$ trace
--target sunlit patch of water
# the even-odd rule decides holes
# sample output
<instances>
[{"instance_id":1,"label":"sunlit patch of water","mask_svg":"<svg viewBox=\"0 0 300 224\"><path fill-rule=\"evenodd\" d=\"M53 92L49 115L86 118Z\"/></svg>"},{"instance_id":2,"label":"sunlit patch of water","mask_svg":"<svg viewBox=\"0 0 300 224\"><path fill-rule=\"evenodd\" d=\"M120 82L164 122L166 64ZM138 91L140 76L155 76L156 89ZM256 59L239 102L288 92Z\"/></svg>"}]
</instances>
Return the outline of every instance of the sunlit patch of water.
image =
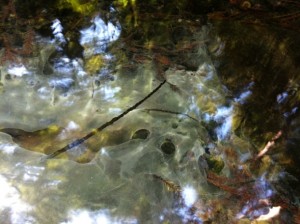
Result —
<instances>
[{"instance_id":1,"label":"sunlit patch of water","mask_svg":"<svg viewBox=\"0 0 300 224\"><path fill-rule=\"evenodd\" d=\"M245 103L245 100L253 93L249 90L244 91L246 92L241 93L239 97L235 98L235 101L241 104Z\"/></svg>"},{"instance_id":2,"label":"sunlit patch of water","mask_svg":"<svg viewBox=\"0 0 300 224\"><path fill-rule=\"evenodd\" d=\"M7 72L9 73L7 74L13 75L18 77L22 77L24 75L30 74L30 70L29 72L26 67L22 64L21 65L17 64L19 65L13 65L15 66L11 65L8 69Z\"/></svg>"},{"instance_id":3,"label":"sunlit patch of water","mask_svg":"<svg viewBox=\"0 0 300 224\"><path fill-rule=\"evenodd\" d=\"M82 30L81 32L81 36L80 41L81 45L92 44L93 44L94 48L93 50L93 54L102 53L104 52L107 46L107 44L118 39L120 35L121 31L120 27L111 23L111 22L106 23L98 16L96 16L92 21L93 24L88 28Z\"/></svg>"},{"instance_id":4,"label":"sunlit patch of water","mask_svg":"<svg viewBox=\"0 0 300 224\"><path fill-rule=\"evenodd\" d=\"M66 40L63 34L63 28L59 19L54 19L56 20L53 20L51 28L52 28L54 37L55 37L55 41L56 40L61 44L66 43Z\"/></svg>"},{"instance_id":5,"label":"sunlit patch of water","mask_svg":"<svg viewBox=\"0 0 300 224\"><path fill-rule=\"evenodd\" d=\"M4 221L4 219L3 218L10 223L14 224L25 223L29 223L27 224L34 222L34 218L27 215L32 211L33 207L28 204L21 199L22 197L19 191L16 187L11 186L10 182L7 179L7 178L2 175L0 175L0 183L1 187L0 196L0 210L5 211L4 214L1 212L2 221ZM6 212L7 217L4 217L3 216Z\"/></svg>"},{"instance_id":6,"label":"sunlit patch of water","mask_svg":"<svg viewBox=\"0 0 300 224\"><path fill-rule=\"evenodd\" d=\"M244 104L249 96L251 96L252 92L251 89L255 84L254 82L250 82L243 90L243 92L238 95L238 96L234 98L234 101L240 104Z\"/></svg>"},{"instance_id":7,"label":"sunlit patch of water","mask_svg":"<svg viewBox=\"0 0 300 224\"><path fill-rule=\"evenodd\" d=\"M123 217L115 217L107 210L103 209L103 210L96 211L80 210L73 210L69 212L69 221L65 222L61 222L61 224L80 224L84 223L89 224L99 224L97 223L106 224L124 224L122 223L131 224L135 224L140 223L135 218Z\"/></svg>"},{"instance_id":8,"label":"sunlit patch of water","mask_svg":"<svg viewBox=\"0 0 300 224\"><path fill-rule=\"evenodd\" d=\"M275 217L279 215L280 213L281 207L279 206L274 206L276 207L271 207L268 213L267 214L263 214L259 216L256 220L259 221L263 221L270 220Z\"/></svg>"},{"instance_id":9,"label":"sunlit patch of water","mask_svg":"<svg viewBox=\"0 0 300 224\"><path fill-rule=\"evenodd\" d=\"M215 114L207 114L209 113L204 114L204 119L207 123L208 122L212 120L219 124L214 130L219 141L224 140L230 135L232 127L233 108L235 108L232 106L228 107L220 106L222 107L218 107Z\"/></svg>"},{"instance_id":10,"label":"sunlit patch of water","mask_svg":"<svg viewBox=\"0 0 300 224\"><path fill-rule=\"evenodd\" d=\"M119 92L121 89L121 87L117 86L118 87L104 86L99 89L99 90L101 94L103 97L103 99L111 102L115 102L116 101L115 96L115 94Z\"/></svg>"},{"instance_id":11,"label":"sunlit patch of water","mask_svg":"<svg viewBox=\"0 0 300 224\"><path fill-rule=\"evenodd\" d=\"M277 101L280 105L281 104L287 99L288 95L288 93L286 92L284 92L278 95L277 96Z\"/></svg>"},{"instance_id":12,"label":"sunlit patch of water","mask_svg":"<svg viewBox=\"0 0 300 224\"><path fill-rule=\"evenodd\" d=\"M23 166L25 172L23 176L23 180L26 182L29 181L33 182L37 181L42 174L45 169L45 167L39 166L30 166L27 165Z\"/></svg>"},{"instance_id":13,"label":"sunlit patch of water","mask_svg":"<svg viewBox=\"0 0 300 224\"><path fill-rule=\"evenodd\" d=\"M122 113L122 109L120 108L109 108L108 111L109 113L114 114L118 114Z\"/></svg>"},{"instance_id":14,"label":"sunlit patch of water","mask_svg":"<svg viewBox=\"0 0 300 224\"><path fill-rule=\"evenodd\" d=\"M56 78L58 79L53 79L49 81L50 87L52 87L57 88L65 92L69 90L72 85L74 84L74 80L70 78Z\"/></svg>"},{"instance_id":15,"label":"sunlit patch of water","mask_svg":"<svg viewBox=\"0 0 300 224\"><path fill-rule=\"evenodd\" d=\"M12 144L8 143L4 143L6 144L1 144L1 149L4 153L9 154L13 154L15 152L16 148L16 146Z\"/></svg>"},{"instance_id":16,"label":"sunlit patch of water","mask_svg":"<svg viewBox=\"0 0 300 224\"><path fill-rule=\"evenodd\" d=\"M229 136L232 126L232 116L233 106L229 107L224 107L218 108L216 113L214 116L214 120L219 123L221 123L221 126L216 128L215 131L219 140L223 140L227 137Z\"/></svg>"},{"instance_id":17,"label":"sunlit patch of water","mask_svg":"<svg viewBox=\"0 0 300 224\"><path fill-rule=\"evenodd\" d=\"M198 197L197 191L191 186L183 186L182 191L182 195L184 202L184 204L188 207L190 207L197 201Z\"/></svg>"}]
</instances>

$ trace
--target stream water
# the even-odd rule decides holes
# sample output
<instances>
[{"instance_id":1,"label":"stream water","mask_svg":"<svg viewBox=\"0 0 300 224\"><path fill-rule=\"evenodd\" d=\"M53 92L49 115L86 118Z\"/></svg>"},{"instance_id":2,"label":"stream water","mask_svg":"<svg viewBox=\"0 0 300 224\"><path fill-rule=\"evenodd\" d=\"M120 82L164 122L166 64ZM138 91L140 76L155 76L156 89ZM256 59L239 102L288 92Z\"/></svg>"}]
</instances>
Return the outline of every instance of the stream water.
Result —
<instances>
[{"instance_id":1,"label":"stream water","mask_svg":"<svg viewBox=\"0 0 300 224\"><path fill-rule=\"evenodd\" d=\"M130 36L132 43L125 34L131 33L124 23L115 19L106 22L102 12L94 12L87 22L78 21L82 25L77 33L77 47L66 48L72 41L70 25L58 17L51 20L47 27L52 33L47 37L38 32L34 32L33 53L29 56L15 55L15 61L8 60L1 64L0 111L0 223L218 223L222 220L227 223L270 223L292 222L296 218L298 194L293 184L297 181L297 160L286 154L298 155L299 131L298 101L299 97L296 55L289 55L289 48L296 40L261 27L245 27L239 23L204 23L200 20L189 20L174 18L164 23L156 21L154 27L143 27L146 36L139 36L139 28ZM46 155L51 154L77 139L81 138L122 113L142 99L164 80L168 81L145 102L103 130L82 143L51 159L47 159ZM259 41L252 43L254 37L262 34ZM173 28L171 34L162 30ZM110 14L115 13L116 8L110 8ZM4 57L7 52L3 49L0 54Z\"/></svg>"}]
</instances>

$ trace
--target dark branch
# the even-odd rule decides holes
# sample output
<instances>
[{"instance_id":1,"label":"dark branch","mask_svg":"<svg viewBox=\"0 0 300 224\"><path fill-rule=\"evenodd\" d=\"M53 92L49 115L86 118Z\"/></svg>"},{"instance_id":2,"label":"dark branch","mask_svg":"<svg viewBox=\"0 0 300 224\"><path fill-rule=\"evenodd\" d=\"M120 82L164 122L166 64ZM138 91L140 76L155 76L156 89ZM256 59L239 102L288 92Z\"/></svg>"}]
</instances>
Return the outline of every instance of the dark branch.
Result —
<instances>
[{"instance_id":1,"label":"dark branch","mask_svg":"<svg viewBox=\"0 0 300 224\"><path fill-rule=\"evenodd\" d=\"M135 109L149 98L163 86L166 82L166 80L162 81L164 82L161 82L159 86L158 86L151 92L141 100L129 108L121 114L113 118L109 121L105 123L96 129L95 129L89 133L85 136L70 143L64 147L46 156L46 159L50 159L55 157L77 146L81 144L87 140L91 137L100 132L107 127L111 125L123 117L130 112Z\"/></svg>"},{"instance_id":2,"label":"dark branch","mask_svg":"<svg viewBox=\"0 0 300 224\"><path fill-rule=\"evenodd\" d=\"M199 123L200 123L200 121L193 117L185 113L184 113L173 111L161 109L151 108L149 109L142 109L145 111L149 112L153 111L165 113L169 113L172 114L185 116Z\"/></svg>"}]
</instances>

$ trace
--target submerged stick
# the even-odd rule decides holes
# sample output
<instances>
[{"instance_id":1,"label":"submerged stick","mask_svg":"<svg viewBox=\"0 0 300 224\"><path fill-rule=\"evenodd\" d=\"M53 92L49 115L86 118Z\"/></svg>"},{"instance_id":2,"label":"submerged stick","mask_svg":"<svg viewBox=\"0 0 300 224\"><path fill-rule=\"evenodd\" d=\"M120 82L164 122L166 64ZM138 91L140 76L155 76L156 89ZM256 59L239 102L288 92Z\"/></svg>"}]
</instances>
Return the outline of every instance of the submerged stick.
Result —
<instances>
[{"instance_id":1,"label":"submerged stick","mask_svg":"<svg viewBox=\"0 0 300 224\"><path fill-rule=\"evenodd\" d=\"M46 156L46 159L51 159L75 147L81 144L87 140L91 137L100 132L104 129L120 119L130 112L135 109L149 98L163 86L166 82L166 80L165 80L162 82L153 90L146 96L141 100L135 104L119 115L115 117L114 117L109 121L105 123L96 129L95 129L89 133L85 136L70 143L64 147Z\"/></svg>"},{"instance_id":2,"label":"submerged stick","mask_svg":"<svg viewBox=\"0 0 300 224\"><path fill-rule=\"evenodd\" d=\"M148 112L153 111L165 113L169 113L172 114L185 116L199 123L200 123L200 121L193 117L188 114L174 111L167 110L161 109L151 108L149 109L143 109L143 110Z\"/></svg>"}]
</instances>

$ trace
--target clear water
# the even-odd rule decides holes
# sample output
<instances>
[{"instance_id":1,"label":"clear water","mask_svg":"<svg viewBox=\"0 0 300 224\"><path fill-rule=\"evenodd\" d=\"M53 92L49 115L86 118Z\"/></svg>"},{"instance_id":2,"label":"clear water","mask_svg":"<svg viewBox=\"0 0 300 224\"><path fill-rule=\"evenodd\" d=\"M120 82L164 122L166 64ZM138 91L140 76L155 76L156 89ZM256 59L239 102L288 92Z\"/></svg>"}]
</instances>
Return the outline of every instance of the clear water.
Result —
<instances>
[{"instance_id":1,"label":"clear water","mask_svg":"<svg viewBox=\"0 0 300 224\"><path fill-rule=\"evenodd\" d=\"M263 148L238 129L243 122L239 117L240 109L254 94L258 80L243 80L233 82L241 88L233 93L222 82L218 73L222 61L215 60L216 56L225 55L224 48L228 41L217 35L212 25L191 25L192 35L178 34L178 44L172 51L177 52L174 61L170 62L160 54L151 50L151 39L140 49L138 44L125 46L121 34L127 26L118 21L104 22L99 13L80 29L78 42L83 48L83 57L68 57L63 48L69 40L59 19L52 20L50 26L53 37L44 37L36 32L34 54L24 60L3 63L1 67L0 106L0 147L0 221L6 223L201 223L206 221L230 220L248 223L252 220L269 220L267 214L277 216L282 208L277 204L272 205L271 200L278 191L271 183L278 181L285 172L270 156L265 156L253 174L245 175L253 163L248 162ZM82 144L73 148L53 159L46 159L45 155L56 151L109 121L142 99L160 84L163 78L168 81L157 92L138 107ZM208 165L200 161L208 154L207 150L214 157L223 162L218 174L225 178L223 183L212 183L207 180ZM245 188L237 186L233 192L230 187L240 184L232 170L252 178ZM156 36L161 52L167 50L162 47L171 43L165 38L166 32ZM290 96L286 93L277 94L278 105ZM191 22L177 20L178 29ZM239 65L232 76L239 77ZM126 50L133 52L133 58L127 57ZM186 47L185 51L178 51L178 45ZM234 196L231 202L228 198L228 192ZM290 113L295 114L298 109L294 107ZM230 77L226 84L232 85ZM247 198L247 193L252 194L252 198ZM158 60L161 67L156 66ZM211 169L217 169L218 164Z\"/></svg>"}]
</instances>

